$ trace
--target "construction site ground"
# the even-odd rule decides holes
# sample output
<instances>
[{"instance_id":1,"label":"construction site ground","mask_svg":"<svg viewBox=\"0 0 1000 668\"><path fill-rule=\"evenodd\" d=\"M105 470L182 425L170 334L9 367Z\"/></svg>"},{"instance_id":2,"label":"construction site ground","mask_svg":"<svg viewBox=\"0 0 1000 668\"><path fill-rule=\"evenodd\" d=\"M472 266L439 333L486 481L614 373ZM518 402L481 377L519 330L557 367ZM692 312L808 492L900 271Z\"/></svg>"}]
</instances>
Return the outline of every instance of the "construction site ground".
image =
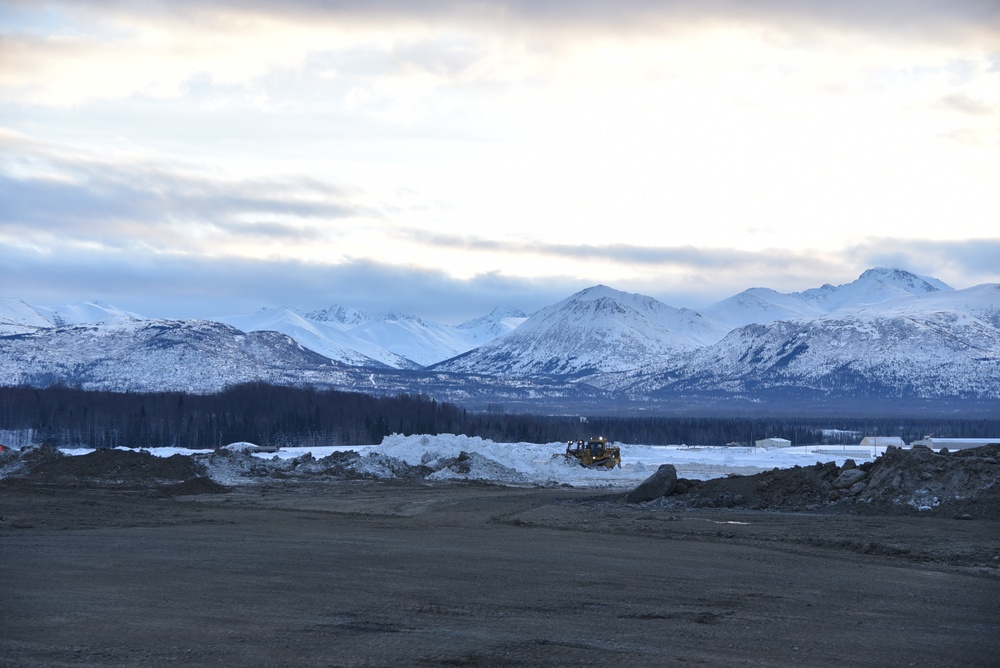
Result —
<instances>
[{"instance_id":1,"label":"construction site ground","mask_svg":"<svg viewBox=\"0 0 1000 668\"><path fill-rule=\"evenodd\" d=\"M605 490L524 488L421 480L268 481L229 489L198 477L167 485L106 485L62 475L0 479L0 666L606 666L987 666L1000 657L1000 522L991 514L857 513L629 504Z\"/></svg>"}]
</instances>

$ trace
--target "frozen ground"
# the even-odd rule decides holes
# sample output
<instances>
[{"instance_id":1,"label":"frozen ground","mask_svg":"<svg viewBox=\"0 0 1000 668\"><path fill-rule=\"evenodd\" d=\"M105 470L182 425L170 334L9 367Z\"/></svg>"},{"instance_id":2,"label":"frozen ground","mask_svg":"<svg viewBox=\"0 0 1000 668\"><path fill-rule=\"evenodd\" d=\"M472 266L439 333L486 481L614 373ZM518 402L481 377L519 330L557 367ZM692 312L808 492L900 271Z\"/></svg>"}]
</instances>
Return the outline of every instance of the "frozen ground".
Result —
<instances>
[{"instance_id":1,"label":"frozen ground","mask_svg":"<svg viewBox=\"0 0 1000 668\"><path fill-rule=\"evenodd\" d=\"M680 477L696 480L724 477L732 473L748 475L773 469L812 465L818 462L835 462L838 466L851 459L860 464L884 453L885 448L850 446L802 446L770 449L747 447L670 445L622 445L622 466L611 470L583 468L562 456L566 444L496 443L485 438L450 435L390 435L381 444L357 447L285 447L277 453L257 453L252 456L262 460L292 460L310 456L314 459L321 459L334 453L354 450L362 456L350 466L357 473L380 477L396 477L394 462L437 469L429 479L469 479L516 485L568 485L576 487L597 487L630 488L647 478L662 464L674 464ZM175 455L205 455L213 451L175 448L154 448L149 453L162 457ZM91 448L62 449L65 454L80 455L90 453ZM445 465L450 461L461 457L466 452L463 466Z\"/></svg>"}]
</instances>

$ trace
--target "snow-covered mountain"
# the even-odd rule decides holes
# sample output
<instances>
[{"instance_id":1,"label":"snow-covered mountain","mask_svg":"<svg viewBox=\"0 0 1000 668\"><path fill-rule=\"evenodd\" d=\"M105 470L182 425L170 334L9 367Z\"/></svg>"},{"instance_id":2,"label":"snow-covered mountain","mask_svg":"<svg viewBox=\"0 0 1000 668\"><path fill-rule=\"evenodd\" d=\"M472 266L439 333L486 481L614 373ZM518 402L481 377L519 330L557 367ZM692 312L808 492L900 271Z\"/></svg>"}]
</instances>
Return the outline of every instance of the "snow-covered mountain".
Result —
<instances>
[{"instance_id":1,"label":"snow-covered mountain","mask_svg":"<svg viewBox=\"0 0 1000 668\"><path fill-rule=\"evenodd\" d=\"M222 322L150 320L100 303L45 309L12 299L0 300L0 384L46 385L55 382L105 389L214 391L228 384L255 380L382 393L422 392L450 401L562 401L562 406L620 401L674 402L684 397L711 397L717 404L739 397L751 402L782 396L901 398L1000 399L1000 285L989 284L956 291L937 280L891 269L872 269L850 283L785 294L757 287L698 313L600 285L583 290L530 316L507 308L453 327L397 314L374 315L339 306L307 314L288 308L266 310L253 315L221 318Z\"/></svg>"},{"instance_id":2,"label":"snow-covered mountain","mask_svg":"<svg viewBox=\"0 0 1000 668\"><path fill-rule=\"evenodd\" d=\"M306 314L289 307L262 310L252 315L221 316L203 323L225 323L245 333L262 332L279 333L289 337L306 349L345 365L370 369L414 370L428 364L455 356L510 331L527 317L521 312L510 308L497 308L489 315L455 326L448 326L397 313L371 314L352 308L333 306L327 309ZM145 324L155 324L160 327L188 326L195 321L170 321L147 318L100 302L91 302L50 308L29 305L18 299L0 299L0 336L36 333L49 335L34 339L43 349L52 344L61 350L55 356L66 356L61 347L72 335L66 332L54 337L55 330L70 329L83 325L92 326L93 332L112 333L111 338L128 347L123 337ZM77 334L92 330L76 329ZM20 372L12 377L24 377Z\"/></svg>"},{"instance_id":3,"label":"snow-covered mountain","mask_svg":"<svg viewBox=\"0 0 1000 668\"><path fill-rule=\"evenodd\" d=\"M584 290L538 312L510 333L485 344L469 353L433 366L435 370L513 376L549 375L562 376L622 370L639 367L653 360L669 359L678 353L695 349L721 339L727 332L726 328L688 309L676 309L647 296L620 292L601 284Z\"/></svg>"},{"instance_id":4,"label":"snow-covered mountain","mask_svg":"<svg viewBox=\"0 0 1000 668\"><path fill-rule=\"evenodd\" d=\"M339 368L334 362L303 347L289 337L275 332L245 333L226 324L203 321L168 321L144 320L115 326L83 325L40 329L35 332L0 336L0 377L5 385L45 386L60 383L91 389L142 391L179 391L202 392L218 391L228 385L256 381L286 384L304 383L319 370L332 381Z\"/></svg>"},{"instance_id":5,"label":"snow-covered mountain","mask_svg":"<svg viewBox=\"0 0 1000 668\"><path fill-rule=\"evenodd\" d=\"M469 341L477 347L491 340L507 334L518 327L529 318L523 311L510 307L497 307L489 315L470 320L457 325L457 329L462 330L467 336Z\"/></svg>"},{"instance_id":6,"label":"snow-covered mountain","mask_svg":"<svg viewBox=\"0 0 1000 668\"><path fill-rule=\"evenodd\" d=\"M855 281L837 286L826 284L820 287L792 293L781 293L768 288L752 288L700 310L703 315L731 328L735 328L754 323L762 324L782 320L794 320L811 319L842 309L852 309L867 305L881 303L893 298L947 291L953 289L936 278L916 275L903 270L888 268L874 268L866 271Z\"/></svg>"},{"instance_id":7,"label":"snow-covered mountain","mask_svg":"<svg viewBox=\"0 0 1000 668\"><path fill-rule=\"evenodd\" d=\"M306 348L331 359L348 365L379 368L413 369L421 366L407 358L352 334L350 330L336 324L331 320L313 320L287 308L263 310L253 315L229 316L218 317L213 320L231 325L244 332L272 331L288 335Z\"/></svg>"},{"instance_id":8,"label":"snow-covered mountain","mask_svg":"<svg viewBox=\"0 0 1000 668\"><path fill-rule=\"evenodd\" d=\"M348 332L354 339L391 351L422 366L425 366L467 351L475 347L476 343L462 330L454 327L427 321L415 316L389 314L352 328Z\"/></svg>"},{"instance_id":9,"label":"snow-covered mountain","mask_svg":"<svg viewBox=\"0 0 1000 668\"><path fill-rule=\"evenodd\" d=\"M277 331L290 336L309 349L343 363L358 366L386 366L397 369L415 369L461 354L510 331L527 317L521 312L508 308L497 308L489 315L454 326L450 326L395 312L375 314L335 305L325 309L304 314L288 308L266 309L251 316L224 316L213 319L234 326L244 331Z\"/></svg>"},{"instance_id":10,"label":"snow-covered mountain","mask_svg":"<svg viewBox=\"0 0 1000 668\"><path fill-rule=\"evenodd\" d=\"M371 320L371 316L355 308L344 307L337 305L333 305L327 308L306 313L304 317L312 321L327 323L345 329L365 324Z\"/></svg>"},{"instance_id":11,"label":"snow-covered mountain","mask_svg":"<svg viewBox=\"0 0 1000 668\"><path fill-rule=\"evenodd\" d=\"M20 334L35 331L41 329L53 327L53 323L36 308L31 306L20 300L9 298L0 298L0 335L7 334Z\"/></svg>"},{"instance_id":12,"label":"snow-covered mountain","mask_svg":"<svg viewBox=\"0 0 1000 668\"><path fill-rule=\"evenodd\" d=\"M631 377L603 378L596 382L604 387L645 394L667 391L712 391L748 395L778 390L796 392L807 390L841 396L923 398L942 396L1000 397L1000 284L986 284L963 290L927 291L849 310L842 307L829 314L810 320L778 321L739 327L719 342Z\"/></svg>"},{"instance_id":13,"label":"snow-covered mountain","mask_svg":"<svg viewBox=\"0 0 1000 668\"><path fill-rule=\"evenodd\" d=\"M14 334L35 331L39 329L87 324L104 325L115 325L143 320L142 316L122 310L102 302L88 302L51 308L32 306L22 301L4 297L0 302L0 334Z\"/></svg>"}]
</instances>

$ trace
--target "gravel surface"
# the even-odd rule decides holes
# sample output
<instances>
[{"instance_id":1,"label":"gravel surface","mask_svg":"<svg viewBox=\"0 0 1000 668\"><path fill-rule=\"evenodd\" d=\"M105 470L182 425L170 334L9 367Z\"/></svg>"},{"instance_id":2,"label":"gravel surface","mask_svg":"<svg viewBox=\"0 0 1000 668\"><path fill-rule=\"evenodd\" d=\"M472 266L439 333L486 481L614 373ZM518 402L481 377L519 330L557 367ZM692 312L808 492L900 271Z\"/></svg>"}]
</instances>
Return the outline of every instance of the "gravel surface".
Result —
<instances>
[{"instance_id":1,"label":"gravel surface","mask_svg":"<svg viewBox=\"0 0 1000 668\"><path fill-rule=\"evenodd\" d=\"M862 514L713 507L671 507L666 500L627 505L619 494L581 489L530 489L420 480L267 481L230 488L182 467L154 483L106 483L111 460L100 462L103 471L78 477L54 463L49 475L0 479L0 666L570 666L730 665L771 666L986 666L1000 656L1000 522L983 512L966 520L939 513Z\"/></svg>"}]
</instances>

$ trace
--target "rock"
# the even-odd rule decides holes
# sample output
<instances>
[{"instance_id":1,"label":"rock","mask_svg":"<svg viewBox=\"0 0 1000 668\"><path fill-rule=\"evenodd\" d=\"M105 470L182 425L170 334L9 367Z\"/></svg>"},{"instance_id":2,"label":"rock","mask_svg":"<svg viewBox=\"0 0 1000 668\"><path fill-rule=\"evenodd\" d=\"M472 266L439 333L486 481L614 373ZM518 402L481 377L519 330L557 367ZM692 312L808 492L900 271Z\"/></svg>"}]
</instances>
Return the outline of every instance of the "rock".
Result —
<instances>
[{"instance_id":1,"label":"rock","mask_svg":"<svg viewBox=\"0 0 1000 668\"><path fill-rule=\"evenodd\" d=\"M847 459L841 468L842 471L852 470L857 468L857 465L854 459Z\"/></svg>"},{"instance_id":2,"label":"rock","mask_svg":"<svg viewBox=\"0 0 1000 668\"><path fill-rule=\"evenodd\" d=\"M669 464L663 464L658 467L657 471L625 496L625 502L630 503L641 503L670 495L675 491L677 484L677 475L675 467Z\"/></svg>"},{"instance_id":3,"label":"rock","mask_svg":"<svg viewBox=\"0 0 1000 668\"><path fill-rule=\"evenodd\" d=\"M865 478L866 473L862 470L856 468L844 471L833 483L833 487L836 489L842 489L851 487Z\"/></svg>"},{"instance_id":4,"label":"rock","mask_svg":"<svg viewBox=\"0 0 1000 668\"><path fill-rule=\"evenodd\" d=\"M856 496L862 492L867 486L866 482L862 481L856 483L849 488L846 493L849 496Z\"/></svg>"}]
</instances>

